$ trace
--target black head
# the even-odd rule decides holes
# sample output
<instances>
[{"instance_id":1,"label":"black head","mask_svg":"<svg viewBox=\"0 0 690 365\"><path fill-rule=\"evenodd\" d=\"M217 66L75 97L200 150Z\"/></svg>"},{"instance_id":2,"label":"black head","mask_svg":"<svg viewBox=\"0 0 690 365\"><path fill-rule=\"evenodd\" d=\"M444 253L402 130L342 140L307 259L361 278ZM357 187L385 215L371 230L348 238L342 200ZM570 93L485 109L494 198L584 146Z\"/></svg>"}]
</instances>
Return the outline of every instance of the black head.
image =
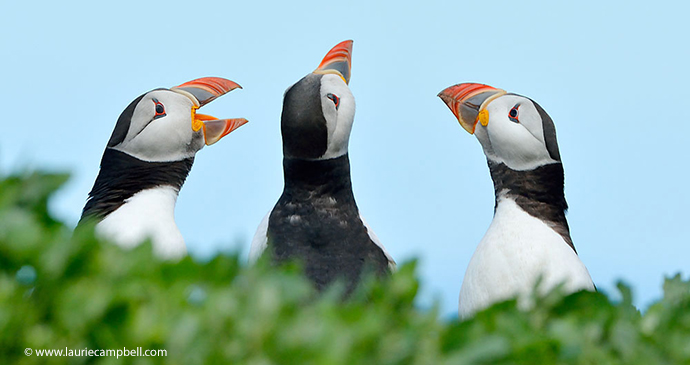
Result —
<instances>
[{"instance_id":1,"label":"black head","mask_svg":"<svg viewBox=\"0 0 690 365\"><path fill-rule=\"evenodd\" d=\"M284 97L281 119L281 131L283 139L283 152L285 157L308 159L316 159L324 155L327 149L328 139L328 126L322 110L320 93L322 76L312 73L303 78L287 90Z\"/></svg>"},{"instance_id":2,"label":"black head","mask_svg":"<svg viewBox=\"0 0 690 365\"><path fill-rule=\"evenodd\" d=\"M355 107L354 98L348 86L340 75L333 74L323 74L311 73L289 88L285 93L281 118L281 129L283 140L283 153L286 158L313 159L328 159L338 157L347 153L349 138L354 117Z\"/></svg>"}]
</instances>

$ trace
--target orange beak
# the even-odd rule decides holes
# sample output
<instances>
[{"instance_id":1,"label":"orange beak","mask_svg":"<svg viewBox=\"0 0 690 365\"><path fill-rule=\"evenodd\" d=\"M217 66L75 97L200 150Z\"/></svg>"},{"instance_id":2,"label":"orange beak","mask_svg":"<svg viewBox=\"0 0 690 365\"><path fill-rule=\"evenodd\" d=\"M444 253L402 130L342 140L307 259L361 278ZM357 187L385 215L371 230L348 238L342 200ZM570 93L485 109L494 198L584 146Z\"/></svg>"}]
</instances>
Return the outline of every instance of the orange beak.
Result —
<instances>
[{"instance_id":1,"label":"orange beak","mask_svg":"<svg viewBox=\"0 0 690 365\"><path fill-rule=\"evenodd\" d=\"M347 40L338 44L329 51L320 64L314 73L321 74L335 74L340 76L346 84L349 84L351 73L351 58L353 42L352 40Z\"/></svg>"},{"instance_id":2,"label":"orange beak","mask_svg":"<svg viewBox=\"0 0 690 365\"><path fill-rule=\"evenodd\" d=\"M248 122L245 118L225 119L220 119L210 116L196 113L197 109L205 105L219 97L241 86L233 81L217 77L206 77L187 82L170 89L186 96L193 102L192 112L192 128L195 132L202 129L206 145L211 145L215 143L223 137Z\"/></svg>"},{"instance_id":3,"label":"orange beak","mask_svg":"<svg viewBox=\"0 0 690 365\"><path fill-rule=\"evenodd\" d=\"M201 125L206 145L209 146L215 143L225 136L248 122L246 119L242 118L224 119L220 119L207 115L195 113L195 121Z\"/></svg>"},{"instance_id":4,"label":"orange beak","mask_svg":"<svg viewBox=\"0 0 690 365\"><path fill-rule=\"evenodd\" d=\"M505 90L495 88L487 85L475 83L462 83L447 88L440 92L438 95L447 105L456 117L463 128L471 134L474 134L478 122L485 126L488 124L488 111L484 108L493 100L507 93Z\"/></svg>"}]
</instances>

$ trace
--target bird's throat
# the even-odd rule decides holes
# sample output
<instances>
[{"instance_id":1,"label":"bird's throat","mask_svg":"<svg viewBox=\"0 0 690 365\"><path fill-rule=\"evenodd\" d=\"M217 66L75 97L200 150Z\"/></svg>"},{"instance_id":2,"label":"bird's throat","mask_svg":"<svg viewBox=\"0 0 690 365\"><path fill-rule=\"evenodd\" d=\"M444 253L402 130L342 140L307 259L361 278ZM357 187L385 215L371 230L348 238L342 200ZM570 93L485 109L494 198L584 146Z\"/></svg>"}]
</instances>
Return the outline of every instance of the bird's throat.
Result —
<instances>
[{"instance_id":1,"label":"bird's throat","mask_svg":"<svg viewBox=\"0 0 690 365\"><path fill-rule=\"evenodd\" d=\"M191 169L194 159L193 157L179 161L167 162L146 162L120 151L107 147L101 161L101 169L92 189L89 194L89 198L83 210L81 220L90 217L100 220L123 205L125 201L140 191L160 186L171 186L175 191L179 191L184 183Z\"/></svg>"},{"instance_id":2,"label":"bird's throat","mask_svg":"<svg viewBox=\"0 0 690 365\"><path fill-rule=\"evenodd\" d=\"M495 210L503 197L512 198L520 208L529 214L543 221L554 229L575 250L569 231L569 227L565 216L568 206L564 194L564 171L561 163L554 163L540 166L532 170L518 171L511 169L502 163L497 163L489 160L488 163L495 190Z\"/></svg>"},{"instance_id":3,"label":"bird's throat","mask_svg":"<svg viewBox=\"0 0 690 365\"><path fill-rule=\"evenodd\" d=\"M283 162L285 183L285 191L310 191L313 193L318 193L327 194L340 191L351 191L351 187L350 166L348 154L336 158L324 160L309 160L285 158Z\"/></svg>"}]
</instances>

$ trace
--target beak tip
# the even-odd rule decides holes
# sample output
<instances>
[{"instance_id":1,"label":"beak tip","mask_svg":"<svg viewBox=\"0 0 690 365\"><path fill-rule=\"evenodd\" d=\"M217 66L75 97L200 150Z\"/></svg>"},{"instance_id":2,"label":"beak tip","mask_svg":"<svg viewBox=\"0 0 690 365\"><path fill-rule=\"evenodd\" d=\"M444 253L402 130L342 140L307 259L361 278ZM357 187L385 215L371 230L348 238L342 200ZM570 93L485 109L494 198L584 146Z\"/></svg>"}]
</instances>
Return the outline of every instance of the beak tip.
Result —
<instances>
[{"instance_id":1,"label":"beak tip","mask_svg":"<svg viewBox=\"0 0 690 365\"><path fill-rule=\"evenodd\" d=\"M205 144L208 146L214 144L224 137L245 124L248 123L248 120L244 118L236 118L232 119L215 120L204 123L204 134Z\"/></svg>"},{"instance_id":2,"label":"beak tip","mask_svg":"<svg viewBox=\"0 0 690 365\"><path fill-rule=\"evenodd\" d=\"M348 85L351 74L351 60L353 40L347 40L339 43L330 50L325 56L315 71L318 73L338 73Z\"/></svg>"}]
</instances>

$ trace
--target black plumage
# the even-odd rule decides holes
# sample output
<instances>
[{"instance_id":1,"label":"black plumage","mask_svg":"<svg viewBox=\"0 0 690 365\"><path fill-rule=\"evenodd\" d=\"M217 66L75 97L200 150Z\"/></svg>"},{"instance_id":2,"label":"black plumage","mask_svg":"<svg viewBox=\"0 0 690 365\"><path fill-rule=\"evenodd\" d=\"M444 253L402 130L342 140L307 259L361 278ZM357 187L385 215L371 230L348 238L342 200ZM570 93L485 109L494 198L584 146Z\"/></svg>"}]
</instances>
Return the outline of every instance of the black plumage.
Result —
<instances>
[{"instance_id":1,"label":"black plumage","mask_svg":"<svg viewBox=\"0 0 690 365\"><path fill-rule=\"evenodd\" d=\"M498 200L501 193L513 198L519 207L532 216L542 220L559 234L572 249L576 252L574 245L571 238L568 223L565 216L568 206L564 194L564 172L562 163L553 163L540 166L532 170L522 171L513 170L504 164L488 160L489 167L495 190L495 210L498 206Z\"/></svg>"},{"instance_id":2,"label":"black plumage","mask_svg":"<svg viewBox=\"0 0 690 365\"><path fill-rule=\"evenodd\" d=\"M277 203L261 224L253 241L250 256L257 257L265 250L275 264L295 260L302 264L306 275L320 291L340 279L345 285L346 295L353 291L365 273L386 275L394 263L362 220L353 195L347 146L354 115L354 99L347 85L350 73L351 41L345 41L333 48L326 56L317 70L298 81L287 90L284 96L281 118L281 131L283 146L284 190Z\"/></svg>"},{"instance_id":3,"label":"black plumage","mask_svg":"<svg viewBox=\"0 0 690 365\"><path fill-rule=\"evenodd\" d=\"M561 161L561 159L557 140L556 133L555 125L552 119L540 105L535 101L530 99L534 105L538 112L542 121L542 126L544 135L545 145L550 157L557 161Z\"/></svg>"},{"instance_id":4,"label":"black plumage","mask_svg":"<svg viewBox=\"0 0 690 365\"><path fill-rule=\"evenodd\" d=\"M101 220L124 204L126 200L138 192L147 189L165 185L170 186L179 191L184 183L191 169L194 159L191 157L180 161L168 162L151 162L143 161L120 151L110 148L106 148L101 161L101 168L82 213L80 222L88 218L94 218Z\"/></svg>"},{"instance_id":5,"label":"black plumage","mask_svg":"<svg viewBox=\"0 0 690 365\"><path fill-rule=\"evenodd\" d=\"M129 104L121 114L118 119L116 123L115 127L108 142L107 147L113 147L123 142L125 139L130 129L132 116L136 107L146 94L142 94Z\"/></svg>"},{"instance_id":6,"label":"black plumage","mask_svg":"<svg viewBox=\"0 0 690 365\"><path fill-rule=\"evenodd\" d=\"M319 291L338 279L343 279L348 293L353 290L364 272L370 271L379 274L389 273L388 260L381 248L372 241L360 217L351 186L349 158L347 154L336 158L324 160L284 159L284 169L285 187L282 195L270 214L267 234L269 250L276 264L297 258L304 266L305 272Z\"/></svg>"},{"instance_id":7,"label":"black plumage","mask_svg":"<svg viewBox=\"0 0 690 365\"><path fill-rule=\"evenodd\" d=\"M296 83L285 93L281 118L281 132L283 139L283 152L285 157L292 158L316 159L320 157L327 151L328 141L328 132L327 123L323 115L320 95L321 79L323 75L309 74Z\"/></svg>"}]
</instances>

